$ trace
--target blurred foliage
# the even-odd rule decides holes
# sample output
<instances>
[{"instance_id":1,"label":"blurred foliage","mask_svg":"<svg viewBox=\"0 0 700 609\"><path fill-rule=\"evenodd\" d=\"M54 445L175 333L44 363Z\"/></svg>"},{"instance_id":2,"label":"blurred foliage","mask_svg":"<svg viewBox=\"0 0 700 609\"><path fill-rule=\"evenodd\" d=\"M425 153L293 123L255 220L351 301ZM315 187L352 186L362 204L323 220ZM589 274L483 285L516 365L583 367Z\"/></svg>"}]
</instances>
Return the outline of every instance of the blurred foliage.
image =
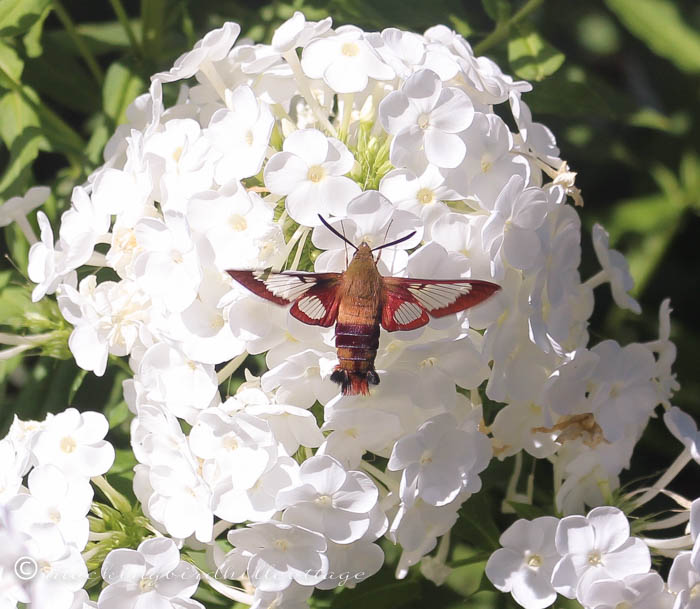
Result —
<instances>
[{"instance_id":1,"label":"blurred foliage","mask_svg":"<svg viewBox=\"0 0 700 609\"><path fill-rule=\"evenodd\" d=\"M524 96L536 119L551 127L585 197L582 278L595 274L598 268L590 242L590 227L600 221L610 232L612 245L627 254L644 314L638 316L616 309L606 288L599 289L591 331L594 343L607 336L622 342L652 340L657 334L659 303L670 295L674 311L672 337L678 345L677 376L683 385L674 402L699 417L700 380L694 368L700 353L700 288L696 266L700 203L700 160L697 143L700 136L700 5L694 0L559 0L436 0L407 3L403 0L304 0L249 2L238 0L113 0L87 3L74 0L0 0L0 201L23 193L34 184L50 185L53 195L44 208L54 226L69 203L70 194L101 162L104 143L125 117L126 106L147 87L151 73L165 69L207 31L230 19L240 22L243 36L268 42L274 27L300 9L312 20L331 15L336 25L351 22L369 30L392 26L419 31L443 22L468 38L477 53L491 56L506 72L535 82L534 91ZM65 341L70 328L63 322L52 298L31 304L25 279L28 244L16 226L0 232L0 247L6 255L0 263L0 333L23 335L52 332L51 342L0 361L0 434L4 434L14 413L25 419L40 419L69 405L106 412L112 428L110 435L124 461L114 483L127 493L132 462L128 444L128 414L120 388L129 371L123 361L114 358L103 378L81 372L69 358ZM404 581L396 581L390 568L397 558L395 548L386 543L387 568L359 588L319 594L313 606L339 608L365 603L374 608L411 607L513 607L510 598L499 594L482 578L484 558L513 517L500 514L499 504L511 466L508 462L492 464L502 475L489 476L484 490L466 504L454 532L453 571L445 586L437 588L413 569ZM647 473L670 463L680 447L661 426L651 426L636 451L632 470ZM225 606L201 590L209 606ZM696 481L680 478L681 490ZM518 514L533 506L512 505Z\"/></svg>"}]
</instances>

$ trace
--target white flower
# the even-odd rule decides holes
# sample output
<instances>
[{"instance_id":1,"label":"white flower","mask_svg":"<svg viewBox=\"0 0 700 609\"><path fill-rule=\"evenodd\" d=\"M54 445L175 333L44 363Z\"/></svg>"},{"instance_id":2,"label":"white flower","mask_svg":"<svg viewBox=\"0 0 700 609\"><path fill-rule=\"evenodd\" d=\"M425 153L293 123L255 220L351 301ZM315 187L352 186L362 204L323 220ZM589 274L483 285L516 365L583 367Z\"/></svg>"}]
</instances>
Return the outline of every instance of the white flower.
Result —
<instances>
[{"instance_id":1,"label":"white flower","mask_svg":"<svg viewBox=\"0 0 700 609\"><path fill-rule=\"evenodd\" d=\"M700 588L700 542L696 539L692 551L687 551L679 553L675 558L668 575L668 587L671 592L676 595L675 609L696 609L698 605L698 597L697 593Z\"/></svg>"},{"instance_id":2,"label":"white flower","mask_svg":"<svg viewBox=\"0 0 700 609\"><path fill-rule=\"evenodd\" d=\"M613 298L618 306L632 311L638 314L642 311L637 301L627 293L634 287L634 281L629 272L628 262L620 252L609 248L609 235L601 225L595 224L592 232L592 236L594 248L606 279L610 282Z\"/></svg>"},{"instance_id":3,"label":"white flower","mask_svg":"<svg viewBox=\"0 0 700 609\"><path fill-rule=\"evenodd\" d=\"M31 246L28 256L29 260L27 271L29 278L34 282L38 284L32 292L32 299L35 303L45 295L54 293L60 284L64 282L70 285L75 285L77 276L74 270L67 265L68 253L63 249L64 245L60 242L54 247L53 234L48 218L40 210L37 214L37 220L40 228L41 240Z\"/></svg>"},{"instance_id":4,"label":"white flower","mask_svg":"<svg viewBox=\"0 0 700 609\"><path fill-rule=\"evenodd\" d=\"M154 75L151 79L165 82L170 82L191 77L199 70L205 62L218 61L225 58L240 33L240 27L237 23L226 22L222 27L211 31L195 44L192 50L181 55L175 62L172 68L167 72L161 72Z\"/></svg>"},{"instance_id":5,"label":"white flower","mask_svg":"<svg viewBox=\"0 0 700 609\"><path fill-rule=\"evenodd\" d=\"M459 166L466 153L466 146L457 134L467 128L472 121L474 113L472 104L468 97L462 90L452 87L444 88L439 76L430 70L420 70L407 79L400 91L393 91L382 100L379 107L379 119L386 131L395 136L392 142L390 155L391 161L397 167L408 166L413 169L418 169L415 165L418 153L422 151L428 162L440 167L449 168Z\"/></svg>"},{"instance_id":6,"label":"white flower","mask_svg":"<svg viewBox=\"0 0 700 609\"><path fill-rule=\"evenodd\" d=\"M630 609L670 609L674 604L674 596L670 591L665 589L664 581L657 572L627 575L624 579L606 579L594 581L584 593L583 598L584 605L593 609L616 609L623 607Z\"/></svg>"},{"instance_id":7,"label":"white flower","mask_svg":"<svg viewBox=\"0 0 700 609\"><path fill-rule=\"evenodd\" d=\"M88 411L81 413L74 408L69 408L47 420L44 427L35 435L32 447L32 453L38 465L51 464L57 467L69 477L80 476L87 478L103 474L109 470L115 458L114 449L111 444L103 439L108 432L108 422L102 413Z\"/></svg>"},{"instance_id":8,"label":"white flower","mask_svg":"<svg viewBox=\"0 0 700 609\"><path fill-rule=\"evenodd\" d=\"M556 531L556 549L563 556L556 565L552 575L552 584L556 590L565 596L582 600L582 595L594 580L603 579L621 579L628 575L647 573L651 564L649 551L645 543L640 539L629 536L629 524L624 514L617 507L596 507L585 516L567 516L560 521Z\"/></svg>"},{"instance_id":9,"label":"white flower","mask_svg":"<svg viewBox=\"0 0 700 609\"><path fill-rule=\"evenodd\" d=\"M325 554L327 543L323 535L296 525L286 524L273 521L255 523L245 528L228 531L228 540L235 548L244 550L250 553L247 569L251 583L262 591L272 592L285 590L293 582L311 587L324 580L328 573L328 559Z\"/></svg>"},{"instance_id":10,"label":"white flower","mask_svg":"<svg viewBox=\"0 0 700 609\"><path fill-rule=\"evenodd\" d=\"M264 171L265 184L273 194L286 195L285 206L291 218L304 225L311 226L320 226L319 214L326 217L330 214L337 216L344 215L349 201L362 193L359 185L348 177L342 177L352 169L354 158L343 143L334 138L329 138L316 129L297 130L288 136L283 143L283 151L275 154L269 159Z\"/></svg>"},{"instance_id":11,"label":"white flower","mask_svg":"<svg viewBox=\"0 0 700 609\"><path fill-rule=\"evenodd\" d=\"M504 592L510 592L515 600L522 606L528 609L541 609L552 604L556 598L556 593L550 582L551 574L560 556L556 549L554 541L555 531L559 521L554 517L545 516L529 521L520 518L502 534L498 542L504 547L497 550L490 556L485 569L486 574L496 588Z\"/></svg>"},{"instance_id":12,"label":"white flower","mask_svg":"<svg viewBox=\"0 0 700 609\"><path fill-rule=\"evenodd\" d=\"M121 609L143 607L143 606L179 609L203 609L203 605L190 599L199 585L199 574L193 565L180 559L180 554L174 542L170 539L160 537L147 539L140 543L136 550L121 548L111 551L102 563L101 575L107 586L102 590L98 599L98 608L103 609Z\"/></svg>"},{"instance_id":13,"label":"white flower","mask_svg":"<svg viewBox=\"0 0 700 609\"><path fill-rule=\"evenodd\" d=\"M395 208L386 197L376 191L368 190L355 197L347 207L347 219L334 221L330 224L356 246L365 241L370 247L378 247L415 231L415 235L391 248L381 249L378 267L381 274L392 274L404 269L408 258L406 250L415 247L420 241L422 232L417 220L412 214ZM312 232L312 241L316 247L327 250L317 257L315 267L318 272L342 271L346 268L345 253L348 245L323 226L319 226Z\"/></svg>"},{"instance_id":14,"label":"white flower","mask_svg":"<svg viewBox=\"0 0 700 609\"><path fill-rule=\"evenodd\" d=\"M212 117L205 133L221 156L215 167L215 178L218 184L223 185L233 179L241 179L255 175L260 171L274 123L274 118L266 103L259 101L251 88L246 85L241 85L232 91L226 90L226 107L216 111Z\"/></svg>"},{"instance_id":15,"label":"white flower","mask_svg":"<svg viewBox=\"0 0 700 609\"><path fill-rule=\"evenodd\" d=\"M666 425L669 430L678 440L686 446L694 460L700 463L700 433L694 420L689 414L677 407L673 407L664 413L663 418Z\"/></svg>"},{"instance_id":16,"label":"white flower","mask_svg":"<svg viewBox=\"0 0 700 609\"><path fill-rule=\"evenodd\" d=\"M31 187L23 196L12 197L0 205L0 227L4 227L25 217L32 211L41 205L47 200L51 193L50 188L45 186Z\"/></svg>"},{"instance_id":17,"label":"white flower","mask_svg":"<svg viewBox=\"0 0 700 609\"><path fill-rule=\"evenodd\" d=\"M331 16L317 22L307 22L304 15L299 11L295 11L293 16L279 26L272 35L271 46L275 51L282 53L298 47L304 47L313 39L321 37L330 29L332 22Z\"/></svg>"},{"instance_id":18,"label":"white flower","mask_svg":"<svg viewBox=\"0 0 700 609\"><path fill-rule=\"evenodd\" d=\"M332 34L312 41L303 50L301 60L302 68L308 77L318 79L323 78L326 84L337 93L350 93L363 91L367 87L369 79L388 80L394 77L394 71L380 59L370 44L364 38L364 33L358 27L345 25L339 28Z\"/></svg>"},{"instance_id":19,"label":"white flower","mask_svg":"<svg viewBox=\"0 0 700 609\"><path fill-rule=\"evenodd\" d=\"M290 506L285 509L283 520L287 523L296 524L323 534L331 541L341 544L348 544L358 540L366 534L370 525L370 512L377 502L378 494L376 487L366 474L355 471L346 472L338 461L328 456L317 456L306 459L299 469L297 484L279 493L278 498L280 505Z\"/></svg>"},{"instance_id":20,"label":"white flower","mask_svg":"<svg viewBox=\"0 0 700 609\"><path fill-rule=\"evenodd\" d=\"M482 486L477 474L484 469L490 460L490 444L477 433L472 433L459 429L453 416L449 415L440 415L429 420L419 427L416 434L405 436L396 443L387 467L392 470L403 470L401 482L401 499L410 505L419 498L431 505L439 507L450 503L462 492L476 492Z\"/></svg>"}]
</instances>

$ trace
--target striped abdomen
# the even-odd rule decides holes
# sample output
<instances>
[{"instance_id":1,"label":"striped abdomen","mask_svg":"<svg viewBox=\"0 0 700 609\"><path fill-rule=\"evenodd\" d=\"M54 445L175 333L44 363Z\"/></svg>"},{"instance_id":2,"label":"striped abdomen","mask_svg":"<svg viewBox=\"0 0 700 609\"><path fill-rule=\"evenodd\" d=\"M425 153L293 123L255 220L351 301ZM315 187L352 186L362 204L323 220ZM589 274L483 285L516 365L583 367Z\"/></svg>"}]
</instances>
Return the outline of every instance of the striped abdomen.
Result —
<instances>
[{"instance_id":1,"label":"striped abdomen","mask_svg":"<svg viewBox=\"0 0 700 609\"><path fill-rule=\"evenodd\" d=\"M374 362L379 342L379 324L347 324L337 323L335 341L339 363L330 379L341 384L343 395L369 394L369 384L379 384L379 378L374 368Z\"/></svg>"}]
</instances>

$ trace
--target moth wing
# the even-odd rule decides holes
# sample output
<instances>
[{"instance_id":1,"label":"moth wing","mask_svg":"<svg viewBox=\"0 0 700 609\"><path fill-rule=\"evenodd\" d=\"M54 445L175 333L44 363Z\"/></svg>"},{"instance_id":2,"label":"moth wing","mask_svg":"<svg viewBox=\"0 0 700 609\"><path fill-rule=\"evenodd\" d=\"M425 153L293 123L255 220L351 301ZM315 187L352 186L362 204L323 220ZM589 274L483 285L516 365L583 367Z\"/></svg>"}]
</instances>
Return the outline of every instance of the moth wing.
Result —
<instances>
[{"instance_id":1,"label":"moth wing","mask_svg":"<svg viewBox=\"0 0 700 609\"><path fill-rule=\"evenodd\" d=\"M440 317L461 311L480 303L501 288L492 282L471 279L449 280L431 280L395 277L384 277L384 305L382 313L382 326L388 331L417 329L429 322L429 316Z\"/></svg>"},{"instance_id":2,"label":"moth wing","mask_svg":"<svg viewBox=\"0 0 700 609\"><path fill-rule=\"evenodd\" d=\"M290 312L294 317L307 324L328 327L335 323L339 302L340 273L319 273L285 272L277 273L266 270L228 270L227 272L238 282L255 294L277 304L283 305L293 303Z\"/></svg>"}]
</instances>

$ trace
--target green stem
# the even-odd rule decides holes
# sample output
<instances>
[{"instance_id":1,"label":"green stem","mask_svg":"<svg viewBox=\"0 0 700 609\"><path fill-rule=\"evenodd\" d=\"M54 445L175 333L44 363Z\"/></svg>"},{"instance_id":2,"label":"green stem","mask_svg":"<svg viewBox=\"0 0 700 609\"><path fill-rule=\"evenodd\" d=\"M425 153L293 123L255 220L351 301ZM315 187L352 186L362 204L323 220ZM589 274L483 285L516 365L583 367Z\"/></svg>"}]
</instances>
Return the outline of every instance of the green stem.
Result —
<instances>
[{"instance_id":1,"label":"green stem","mask_svg":"<svg viewBox=\"0 0 700 609\"><path fill-rule=\"evenodd\" d=\"M507 20L501 23L496 25L495 29L473 48L475 55L482 55L490 48L496 45L507 38L511 28L521 21L542 4L544 0L528 0L516 13Z\"/></svg>"},{"instance_id":2,"label":"green stem","mask_svg":"<svg viewBox=\"0 0 700 609\"><path fill-rule=\"evenodd\" d=\"M136 54L142 55L142 47L137 39L129 20L128 16L120 0L110 0L113 10L126 34L133 49Z\"/></svg>"},{"instance_id":3,"label":"green stem","mask_svg":"<svg viewBox=\"0 0 700 609\"><path fill-rule=\"evenodd\" d=\"M82 56L88 68L99 86L103 84L104 75L95 57L86 44L78 32L69 14L62 5L59 0L53 0L53 7L56 13L76 47Z\"/></svg>"}]
</instances>

